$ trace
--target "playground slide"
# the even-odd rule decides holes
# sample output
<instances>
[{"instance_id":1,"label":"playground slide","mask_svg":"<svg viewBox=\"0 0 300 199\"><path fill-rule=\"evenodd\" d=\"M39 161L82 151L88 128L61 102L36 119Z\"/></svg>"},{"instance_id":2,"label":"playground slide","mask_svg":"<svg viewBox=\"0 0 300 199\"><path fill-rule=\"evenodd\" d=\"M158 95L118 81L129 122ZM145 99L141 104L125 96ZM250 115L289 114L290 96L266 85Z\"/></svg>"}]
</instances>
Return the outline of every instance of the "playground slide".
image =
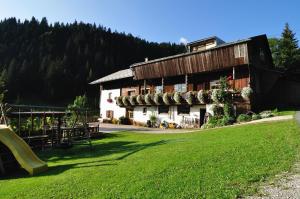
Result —
<instances>
[{"instance_id":1,"label":"playground slide","mask_svg":"<svg viewBox=\"0 0 300 199\"><path fill-rule=\"evenodd\" d=\"M34 175L41 172L46 171L48 168L47 164L38 158L25 141L16 134L14 133L12 129L5 125L0 125L0 142L7 146L21 166L32 175Z\"/></svg>"}]
</instances>

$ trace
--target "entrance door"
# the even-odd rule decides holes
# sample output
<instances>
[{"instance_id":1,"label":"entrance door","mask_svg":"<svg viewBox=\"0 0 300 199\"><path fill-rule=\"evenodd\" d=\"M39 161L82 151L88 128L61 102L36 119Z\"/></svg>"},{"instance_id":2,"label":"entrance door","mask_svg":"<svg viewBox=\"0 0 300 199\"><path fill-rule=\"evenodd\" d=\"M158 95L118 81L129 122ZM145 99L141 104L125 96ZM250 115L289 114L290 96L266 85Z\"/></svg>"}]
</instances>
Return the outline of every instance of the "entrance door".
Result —
<instances>
[{"instance_id":1,"label":"entrance door","mask_svg":"<svg viewBox=\"0 0 300 199\"><path fill-rule=\"evenodd\" d=\"M133 125L133 108L126 108L126 118L128 118L131 125L132 123Z\"/></svg>"},{"instance_id":2,"label":"entrance door","mask_svg":"<svg viewBox=\"0 0 300 199\"><path fill-rule=\"evenodd\" d=\"M204 123L205 116L206 110L205 108L200 108L200 126L199 124L200 128Z\"/></svg>"}]
</instances>

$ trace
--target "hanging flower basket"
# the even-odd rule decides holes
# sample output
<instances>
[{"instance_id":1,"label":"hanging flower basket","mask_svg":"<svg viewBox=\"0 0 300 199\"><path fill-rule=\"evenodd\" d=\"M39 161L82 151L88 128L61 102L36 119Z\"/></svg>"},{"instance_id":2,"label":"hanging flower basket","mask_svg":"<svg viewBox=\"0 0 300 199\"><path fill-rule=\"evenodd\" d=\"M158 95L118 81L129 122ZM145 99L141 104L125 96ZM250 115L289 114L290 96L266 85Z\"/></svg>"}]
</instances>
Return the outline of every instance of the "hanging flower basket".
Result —
<instances>
[{"instance_id":1,"label":"hanging flower basket","mask_svg":"<svg viewBox=\"0 0 300 199\"><path fill-rule=\"evenodd\" d=\"M180 102L181 104L183 100L182 95L180 92L175 92L173 96L173 98L175 102L180 104Z\"/></svg>"},{"instance_id":2,"label":"hanging flower basket","mask_svg":"<svg viewBox=\"0 0 300 199\"><path fill-rule=\"evenodd\" d=\"M244 87L241 92L241 95L243 99L247 101L250 100L251 97L253 93L253 91L251 87Z\"/></svg>"},{"instance_id":3,"label":"hanging flower basket","mask_svg":"<svg viewBox=\"0 0 300 199\"><path fill-rule=\"evenodd\" d=\"M136 98L137 103L141 105L143 105L145 103L144 100L144 95L138 95Z\"/></svg>"},{"instance_id":4,"label":"hanging flower basket","mask_svg":"<svg viewBox=\"0 0 300 199\"><path fill-rule=\"evenodd\" d=\"M129 96L124 96L122 97L122 101L124 105L125 106L129 106L130 104L129 100Z\"/></svg>"},{"instance_id":5,"label":"hanging flower basket","mask_svg":"<svg viewBox=\"0 0 300 199\"><path fill-rule=\"evenodd\" d=\"M153 104L153 94L146 94L145 96L145 100L146 104L150 105Z\"/></svg>"},{"instance_id":6,"label":"hanging flower basket","mask_svg":"<svg viewBox=\"0 0 300 199\"><path fill-rule=\"evenodd\" d=\"M161 93L156 93L154 96L153 100L156 105L161 105L163 102L162 96L163 97Z\"/></svg>"},{"instance_id":7,"label":"hanging flower basket","mask_svg":"<svg viewBox=\"0 0 300 199\"><path fill-rule=\"evenodd\" d=\"M172 94L170 93L164 93L163 96L163 102L167 105L169 105L173 103Z\"/></svg>"},{"instance_id":8,"label":"hanging flower basket","mask_svg":"<svg viewBox=\"0 0 300 199\"><path fill-rule=\"evenodd\" d=\"M122 100L122 96L117 97L115 98L117 106L118 105L119 106L123 106L124 105Z\"/></svg>"},{"instance_id":9,"label":"hanging flower basket","mask_svg":"<svg viewBox=\"0 0 300 199\"><path fill-rule=\"evenodd\" d=\"M209 97L209 92L205 90L202 90L198 91L197 97L198 101L202 104L206 104L209 103L209 99L210 95Z\"/></svg>"},{"instance_id":10,"label":"hanging flower basket","mask_svg":"<svg viewBox=\"0 0 300 199\"><path fill-rule=\"evenodd\" d=\"M130 96L129 99L130 104L133 106L135 106L137 103L136 98L138 97L136 96Z\"/></svg>"},{"instance_id":11,"label":"hanging flower basket","mask_svg":"<svg viewBox=\"0 0 300 199\"><path fill-rule=\"evenodd\" d=\"M189 92L185 93L184 97L187 103L190 105L194 104L195 102L196 97L195 96L195 92L193 91L187 91Z\"/></svg>"}]
</instances>

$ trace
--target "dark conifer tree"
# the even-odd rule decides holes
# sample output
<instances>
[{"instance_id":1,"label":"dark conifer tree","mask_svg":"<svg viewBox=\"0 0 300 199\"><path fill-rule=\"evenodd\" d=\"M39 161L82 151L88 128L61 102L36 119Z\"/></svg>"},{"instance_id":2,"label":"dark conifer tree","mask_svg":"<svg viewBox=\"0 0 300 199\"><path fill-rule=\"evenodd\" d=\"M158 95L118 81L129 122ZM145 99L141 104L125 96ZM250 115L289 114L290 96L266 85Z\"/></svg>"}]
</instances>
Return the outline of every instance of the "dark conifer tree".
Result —
<instances>
[{"instance_id":1,"label":"dark conifer tree","mask_svg":"<svg viewBox=\"0 0 300 199\"><path fill-rule=\"evenodd\" d=\"M62 105L67 104L77 96L86 93L89 98L97 98L98 94L98 89L87 85L88 82L113 72L127 68L133 63L143 61L145 57L152 59L180 53L184 51L184 46L167 43L160 43L148 42L144 40L133 36L129 34L114 32L109 28L76 22L69 24L57 23L49 24L45 17L40 22L35 18L22 22L13 18L5 19L0 22L0 70L6 77L6 85L8 92L6 98L8 102L23 101L29 102L29 99L33 99L37 102L48 104Z\"/></svg>"}]
</instances>

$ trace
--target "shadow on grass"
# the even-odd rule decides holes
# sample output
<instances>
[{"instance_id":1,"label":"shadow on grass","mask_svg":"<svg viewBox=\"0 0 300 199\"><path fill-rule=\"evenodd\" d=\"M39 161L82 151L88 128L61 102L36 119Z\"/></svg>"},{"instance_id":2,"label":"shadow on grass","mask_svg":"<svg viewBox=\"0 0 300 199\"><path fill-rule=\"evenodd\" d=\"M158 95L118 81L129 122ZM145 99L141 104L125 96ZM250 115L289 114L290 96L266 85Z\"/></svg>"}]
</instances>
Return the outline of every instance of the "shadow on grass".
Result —
<instances>
[{"instance_id":1,"label":"shadow on grass","mask_svg":"<svg viewBox=\"0 0 300 199\"><path fill-rule=\"evenodd\" d=\"M96 157L94 158L107 156L115 154L120 154L120 156L115 158L107 159L103 160L87 161L82 160L81 162L72 163L68 164L54 166L50 166L47 172L36 175L37 176L46 176L57 175L71 169L94 167L110 166L117 165L119 160L120 161L140 151L148 148L157 146L165 144L169 142L169 140L162 140L160 141L140 144L132 141L115 141L104 143L98 143L92 146L92 148L88 147L76 147L68 149L56 149L52 151L47 151L42 156L43 159L48 160L52 162L57 162L66 160L68 161ZM13 175L6 176L1 179L7 179L24 178L31 177L23 171L19 172L14 172Z\"/></svg>"}]
</instances>

